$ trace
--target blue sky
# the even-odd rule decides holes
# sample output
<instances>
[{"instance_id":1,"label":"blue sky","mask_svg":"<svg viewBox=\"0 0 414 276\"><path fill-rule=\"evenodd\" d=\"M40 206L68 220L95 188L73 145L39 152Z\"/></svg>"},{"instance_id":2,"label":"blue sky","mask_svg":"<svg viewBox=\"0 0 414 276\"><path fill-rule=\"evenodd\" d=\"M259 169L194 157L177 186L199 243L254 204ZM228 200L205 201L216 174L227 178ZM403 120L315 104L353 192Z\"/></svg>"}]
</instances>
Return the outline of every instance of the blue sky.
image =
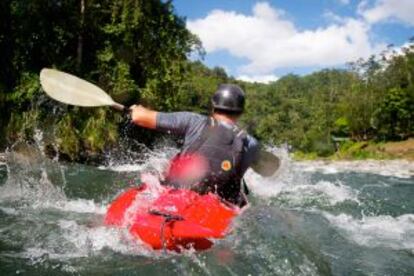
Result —
<instances>
[{"instance_id":1,"label":"blue sky","mask_svg":"<svg viewBox=\"0 0 414 276\"><path fill-rule=\"evenodd\" d=\"M186 18L187 27L200 38L207 53L203 62L210 67L219 66L225 68L228 74L240 79L265 82L275 80L288 73L307 74L322 68L343 67L347 62L379 53L390 43L401 48L414 34L414 0L292 0L288 1L276 0L263 1L243 0L215 0L205 1L173 0L177 14Z\"/></svg>"}]
</instances>

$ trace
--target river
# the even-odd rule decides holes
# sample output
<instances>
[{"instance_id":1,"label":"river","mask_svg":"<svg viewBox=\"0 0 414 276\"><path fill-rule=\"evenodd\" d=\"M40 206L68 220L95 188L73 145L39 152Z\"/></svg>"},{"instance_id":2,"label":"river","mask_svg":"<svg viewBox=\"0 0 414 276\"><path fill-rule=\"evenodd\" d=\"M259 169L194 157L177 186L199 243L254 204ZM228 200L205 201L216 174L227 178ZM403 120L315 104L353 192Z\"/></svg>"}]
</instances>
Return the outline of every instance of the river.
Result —
<instances>
[{"instance_id":1,"label":"river","mask_svg":"<svg viewBox=\"0 0 414 276\"><path fill-rule=\"evenodd\" d=\"M97 167L59 162L45 158L37 151L32 151L29 155L10 151L6 153L6 161L0 164L0 275L222 275L414 275L414 164L404 161L368 161L328 163L320 162L295 162L290 160L283 151L279 152L283 161L279 172L272 178L264 179L249 171L246 180L250 188L250 207L235 221L233 231L225 239L217 241L212 249L202 252L187 251L181 254L150 250L144 245L131 239L127 232L105 227L102 222L107 206L115 196L128 187L140 184L140 174L145 171L159 171L173 151L162 149L140 157L141 162L125 159L113 158L104 166Z\"/></svg>"}]
</instances>

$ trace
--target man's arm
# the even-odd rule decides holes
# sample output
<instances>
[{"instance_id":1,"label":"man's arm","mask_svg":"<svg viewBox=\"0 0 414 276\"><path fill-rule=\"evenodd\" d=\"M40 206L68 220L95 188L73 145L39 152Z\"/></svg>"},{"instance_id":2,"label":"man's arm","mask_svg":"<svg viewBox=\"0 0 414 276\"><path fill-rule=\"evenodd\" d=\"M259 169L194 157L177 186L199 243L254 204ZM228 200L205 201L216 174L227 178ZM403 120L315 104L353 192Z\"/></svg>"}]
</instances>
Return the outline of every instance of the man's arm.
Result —
<instances>
[{"instance_id":1,"label":"man's arm","mask_svg":"<svg viewBox=\"0 0 414 276\"><path fill-rule=\"evenodd\" d=\"M147 128L154 129L156 128L157 122L157 111L154 111L146 108L141 105L134 105L130 107L132 120L136 125Z\"/></svg>"},{"instance_id":2,"label":"man's arm","mask_svg":"<svg viewBox=\"0 0 414 276\"><path fill-rule=\"evenodd\" d=\"M132 120L136 125L147 128L153 129L180 137L184 137L191 127L197 127L200 123L200 121L204 121L204 116L189 112L174 112L168 113L151 110L144 107L140 105L134 105L130 107Z\"/></svg>"}]
</instances>

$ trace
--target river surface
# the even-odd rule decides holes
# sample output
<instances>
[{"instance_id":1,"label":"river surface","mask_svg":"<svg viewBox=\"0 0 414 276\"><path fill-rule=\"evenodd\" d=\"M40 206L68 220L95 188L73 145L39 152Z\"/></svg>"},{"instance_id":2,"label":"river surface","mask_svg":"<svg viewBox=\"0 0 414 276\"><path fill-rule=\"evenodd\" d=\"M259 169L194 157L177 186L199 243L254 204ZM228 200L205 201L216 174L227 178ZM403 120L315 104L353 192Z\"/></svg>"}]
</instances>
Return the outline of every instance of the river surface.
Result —
<instances>
[{"instance_id":1,"label":"river surface","mask_svg":"<svg viewBox=\"0 0 414 276\"><path fill-rule=\"evenodd\" d=\"M45 158L39 153L22 154L11 151L6 154L6 161L0 164L0 275L224 275L414 275L414 164L404 161L375 162L371 161L329 163L317 162L298 163L291 161L284 154L281 170L271 179L264 179L249 171L246 180L250 188L250 207L235 221L233 230L225 239L217 241L212 249L202 252L187 251L181 254L150 250L144 245L131 239L126 231L108 228L102 222L108 204L121 192L128 187L140 184L140 174L145 171L158 172L172 152L162 150L141 158L141 162L112 160L104 166L96 167L75 164L61 163Z\"/></svg>"}]
</instances>

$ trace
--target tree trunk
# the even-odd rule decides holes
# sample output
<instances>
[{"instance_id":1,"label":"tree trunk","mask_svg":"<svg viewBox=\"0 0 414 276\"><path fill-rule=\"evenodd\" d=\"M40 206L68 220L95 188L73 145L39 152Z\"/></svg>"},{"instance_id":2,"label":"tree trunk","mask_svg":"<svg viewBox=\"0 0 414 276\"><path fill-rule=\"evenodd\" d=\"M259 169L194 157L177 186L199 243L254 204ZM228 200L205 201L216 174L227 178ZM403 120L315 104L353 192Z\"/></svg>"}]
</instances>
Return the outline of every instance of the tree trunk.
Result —
<instances>
[{"instance_id":1,"label":"tree trunk","mask_svg":"<svg viewBox=\"0 0 414 276\"><path fill-rule=\"evenodd\" d=\"M80 71L81 66L82 62L83 50L83 33L84 27L85 7L85 1L87 0L81 0L80 3L80 25L78 38L77 57L77 70Z\"/></svg>"}]
</instances>

